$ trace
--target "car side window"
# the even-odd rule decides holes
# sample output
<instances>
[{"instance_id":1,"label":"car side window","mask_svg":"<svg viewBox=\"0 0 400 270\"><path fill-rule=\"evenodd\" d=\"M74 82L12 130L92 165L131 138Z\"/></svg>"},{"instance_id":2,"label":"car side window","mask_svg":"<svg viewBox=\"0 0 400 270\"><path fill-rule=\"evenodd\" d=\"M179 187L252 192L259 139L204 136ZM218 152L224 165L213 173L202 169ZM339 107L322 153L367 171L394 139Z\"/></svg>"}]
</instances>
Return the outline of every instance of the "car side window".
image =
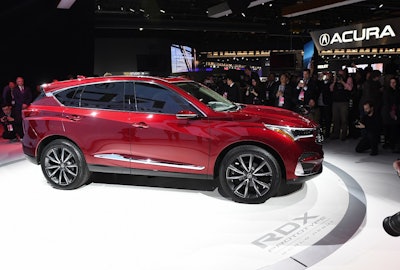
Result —
<instances>
[{"instance_id":1,"label":"car side window","mask_svg":"<svg viewBox=\"0 0 400 270\"><path fill-rule=\"evenodd\" d=\"M63 104L64 106L73 107L80 107L80 99L83 88L83 87L79 86L81 87L75 87L64 90L59 92L55 94L55 96L59 102Z\"/></svg>"},{"instance_id":2,"label":"car side window","mask_svg":"<svg viewBox=\"0 0 400 270\"><path fill-rule=\"evenodd\" d=\"M113 82L109 83L105 83L82 86L70 88L59 92L55 96L63 105L71 107L100 108L101 109L123 110L127 109L124 98L125 98L125 91L123 82Z\"/></svg>"},{"instance_id":3,"label":"car side window","mask_svg":"<svg viewBox=\"0 0 400 270\"><path fill-rule=\"evenodd\" d=\"M80 107L91 108L107 109L118 110L125 110L125 95L124 82L111 82L109 83L105 83L86 85L80 96Z\"/></svg>"},{"instance_id":4,"label":"car side window","mask_svg":"<svg viewBox=\"0 0 400 270\"><path fill-rule=\"evenodd\" d=\"M187 101L176 93L171 90L162 87L154 84L146 83L135 83L134 89L135 89L136 104L135 109L140 112L150 112L171 114L175 114L180 111L185 110L194 110Z\"/></svg>"}]
</instances>

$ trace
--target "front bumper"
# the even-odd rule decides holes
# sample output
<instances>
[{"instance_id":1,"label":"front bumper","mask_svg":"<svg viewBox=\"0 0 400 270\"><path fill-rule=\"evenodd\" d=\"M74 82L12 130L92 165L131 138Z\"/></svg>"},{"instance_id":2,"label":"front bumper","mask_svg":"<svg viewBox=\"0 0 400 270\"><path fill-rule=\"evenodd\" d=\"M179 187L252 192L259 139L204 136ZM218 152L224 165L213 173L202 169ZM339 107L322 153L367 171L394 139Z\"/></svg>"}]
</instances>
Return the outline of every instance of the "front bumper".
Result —
<instances>
[{"instance_id":1,"label":"front bumper","mask_svg":"<svg viewBox=\"0 0 400 270\"><path fill-rule=\"evenodd\" d=\"M306 152L301 155L298 160L295 170L295 174L296 178L286 181L289 183L295 183L304 182L309 180L313 178L319 174L322 173L323 165L322 167L323 160L323 156L322 158L320 154L313 152Z\"/></svg>"}]
</instances>

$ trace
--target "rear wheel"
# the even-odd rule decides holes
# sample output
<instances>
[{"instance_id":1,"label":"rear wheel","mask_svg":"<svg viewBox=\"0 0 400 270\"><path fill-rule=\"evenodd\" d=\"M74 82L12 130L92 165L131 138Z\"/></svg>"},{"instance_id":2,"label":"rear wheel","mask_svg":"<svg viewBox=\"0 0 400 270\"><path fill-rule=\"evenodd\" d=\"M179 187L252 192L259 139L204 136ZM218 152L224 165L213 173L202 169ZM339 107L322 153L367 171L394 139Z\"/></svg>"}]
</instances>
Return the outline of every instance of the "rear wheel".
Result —
<instances>
[{"instance_id":1,"label":"rear wheel","mask_svg":"<svg viewBox=\"0 0 400 270\"><path fill-rule=\"evenodd\" d=\"M68 190L77 188L86 183L90 176L90 173L83 155L79 148L74 144L68 140L58 139L48 144L44 149L41 155L41 166L43 173L50 184L55 188Z\"/></svg>"},{"instance_id":2,"label":"rear wheel","mask_svg":"<svg viewBox=\"0 0 400 270\"><path fill-rule=\"evenodd\" d=\"M244 203L262 203L277 193L281 179L280 167L275 157L265 150L259 147L247 145L248 146L240 146L233 149L228 152L222 161L219 173L219 182L221 193L225 194L232 198L233 201Z\"/></svg>"}]
</instances>

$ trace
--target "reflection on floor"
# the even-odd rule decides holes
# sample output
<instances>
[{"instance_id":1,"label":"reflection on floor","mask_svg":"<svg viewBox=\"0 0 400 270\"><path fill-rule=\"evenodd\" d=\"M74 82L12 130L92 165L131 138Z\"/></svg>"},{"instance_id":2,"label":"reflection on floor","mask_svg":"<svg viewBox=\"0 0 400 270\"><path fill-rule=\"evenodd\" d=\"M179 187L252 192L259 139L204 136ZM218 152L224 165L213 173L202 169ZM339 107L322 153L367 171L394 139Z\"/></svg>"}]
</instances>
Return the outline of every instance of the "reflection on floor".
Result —
<instances>
[{"instance_id":1,"label":"reflection on floor","mask_svg":"<svg viewBox=\"0 0 400 270\"><path fill-rule=\"evenodd\" d=\"M400 181L392 167L392 162L399 156L381 148L379 156L354 153L355 140L339 141L326 141L325 146L325 168L321 175L286 194L275 197L260 205L249 205L234 203L219 194L212 183L201 181L176 179L120 176L111 174L94 174L91 183L75 191L61 191L53 189L45 182L40 167L30 163L23 157L20 143L12 143L2 140L0 144L0 254L0 269L162 269L216 269L250 270L271 269L377 269L383 265L396 270L400 239L389 235L382 229L382 219L400 211Z\"/></svg>"}]
</instances>

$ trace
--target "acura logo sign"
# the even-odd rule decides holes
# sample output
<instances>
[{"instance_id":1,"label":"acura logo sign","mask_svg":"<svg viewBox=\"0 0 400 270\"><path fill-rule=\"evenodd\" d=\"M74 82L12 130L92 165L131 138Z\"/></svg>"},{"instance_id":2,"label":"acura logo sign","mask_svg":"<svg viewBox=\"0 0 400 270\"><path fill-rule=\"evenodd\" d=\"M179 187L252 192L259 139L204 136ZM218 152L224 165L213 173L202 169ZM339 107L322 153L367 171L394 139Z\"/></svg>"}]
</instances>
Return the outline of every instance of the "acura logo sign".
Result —
<instances>
[{"instance_id":1,"label":"acura logo sign","mask_svg":"<svg viewBox=\"0 0 400 270\"><path fill-rule=\"evenodd\" d=\"M353 48L365 46L386 45L400 43L400 21L396 19L383 20L385 21L367 23L324 30L310 33L313 39L314 43L318 50L349 48Z\"/></svg>"},{"instance_id":2,"label":"acura logo sign","mask_svg":"<svg viewBox=\"0 0 400 270\"><path fill-rule=\"evenodd\" d=\"M321 46L326 46L330 44L337 43L348 43L373 39L381 39L388 36L395 37L396 35L390 25L385 25L382 31L379 27L374 27L364 28L360 31L356 30L350 30L341 32L343 33L335 32L331 38L327 33L322 34L319 38L319 42Z\"/></svg>"},{"instance_id":3,"label":"acura logo sign","mask_svg":"<svg viewBox=\"0 0 400 270\"><path fill-rule=\"evenodd\" d=\"M329 34L325 33L323 34L319 37L319 42L321 46L325 46L329 44L330 42L330 38Z\"/></svg>"}]
</instances>

